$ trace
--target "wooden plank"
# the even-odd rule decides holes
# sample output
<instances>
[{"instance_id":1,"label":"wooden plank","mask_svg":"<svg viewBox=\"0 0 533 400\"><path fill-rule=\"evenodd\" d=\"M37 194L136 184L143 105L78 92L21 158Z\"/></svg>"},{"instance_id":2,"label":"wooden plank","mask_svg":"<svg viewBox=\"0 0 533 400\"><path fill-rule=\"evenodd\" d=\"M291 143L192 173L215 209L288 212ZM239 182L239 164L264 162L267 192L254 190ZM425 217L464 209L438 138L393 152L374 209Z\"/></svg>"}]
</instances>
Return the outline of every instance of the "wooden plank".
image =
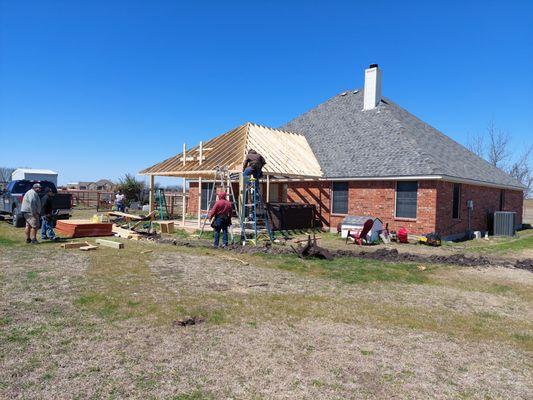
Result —
<instances>
[{"instance_id":1,"label":"wooden plank","mask_svg":"<svg viewBox=\"0 0 533 400\"><path fill-rule=\"evenodd\" d=\"M68 242L70 243L65 243L60 245L61 248L66 249L71 249L78 248L86 246L90 245L89 244L88 242Z\"/></svg>"},{"instance_id":2,"label":"wooden plank","mask_svg":"<svg viewBox=\"0 0 533 400\"><path fill-rule=\"evenodd\" d=\"M101 239L97 239L96 242L96 243L101 245L104 246L113 248L118 249L122 249L124 248L124 244L119 242L115 242L110 240Z\"/></svg>"},{"instance_id":3,"label":"wooden plank","mask_svg":"<svg viewBox=\"0 0 533 400\"><path fill-rule=\"evenodd\" d=\"M107 214L113 216L117 216L131 219L136 220L142 220L147 218L139 215L132 214L116 211L112 211L107 213Z\"/></svg>"},{"instance_id":4,"label":"wooden plank","mask_svg":"<svg viewBox=\"0 0 533 400\"><path fill-rule=\"evenodd\" d=\"M96 250L99 247L97 246L92 245L88 244L90 245L84 246L79 248L79 250L84 251Z\"/></svg>"}]
</instances>

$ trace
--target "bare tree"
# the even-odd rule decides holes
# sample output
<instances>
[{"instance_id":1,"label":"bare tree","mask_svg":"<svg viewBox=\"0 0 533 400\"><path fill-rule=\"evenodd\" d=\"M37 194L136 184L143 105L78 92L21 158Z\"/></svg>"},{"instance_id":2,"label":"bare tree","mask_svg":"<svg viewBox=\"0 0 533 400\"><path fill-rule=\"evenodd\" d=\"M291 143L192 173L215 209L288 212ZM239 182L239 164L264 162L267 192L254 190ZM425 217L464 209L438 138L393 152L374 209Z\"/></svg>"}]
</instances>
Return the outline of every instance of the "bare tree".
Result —
<instances>
[{"instance_id":1,"label":"bare tree","mask_svg":"<svg viewBox=\"0 0 533 400\"><path fill-rule=\"evenodd\" d=\"M506 164L509 157L509 148L510 138L508 133L504 131L497 129L494 121L490 121L487 130L488 147L487 150L487 161L494 166L502 169L506 169Z\"/></svg>"},{"instance_id":2,"label":"bare tree","mask_svg":"<svg viewBox=\"0 0 533 400\"><path fill-rule=\"evenodd\" d=\"M6 183L10 181L11 181L11 176L12 174L15 170L15 168L7 167L0 167L0 182Z\"/></svg>"},{"instance_id":3,"label":"bare tree","mask_svg":"<svg viewBox=\"0 0 533 400\"><path fill-rule=\"evenodd\" d=\"M467 144L467 148L472 152L478 156L482 158L485 158L485 145L484 136L481 134L477 134L472 136L468 135Z\"/></svg>"},{"instance_id":4,"label":"bare tree","mask_svg":"<svg viewBox=\"0 0 533 400\"><path fill-rule=\"evenodd\" d=\"M533 170L531 164L531 156L533 153L533 145L531 145L521 156L517 161L513 163L509 169L509 174L523 184L527 188L524 191L524 197L529 198L533 193Z\"/></svg>"}]
</instances>

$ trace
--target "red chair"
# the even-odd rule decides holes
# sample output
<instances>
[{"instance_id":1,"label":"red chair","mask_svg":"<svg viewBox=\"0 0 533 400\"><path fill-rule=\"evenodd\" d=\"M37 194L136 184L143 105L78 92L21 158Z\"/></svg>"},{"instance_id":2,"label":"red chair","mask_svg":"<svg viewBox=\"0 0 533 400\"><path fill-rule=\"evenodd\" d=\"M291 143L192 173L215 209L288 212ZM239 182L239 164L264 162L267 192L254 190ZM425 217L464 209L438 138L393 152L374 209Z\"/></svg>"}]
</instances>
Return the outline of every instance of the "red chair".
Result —
<instances>
[{"instance_id":1,"label":"red chair","mask_svg":"<svg viewBox=\"0 0 533 400\"><path fill-rule=\"evenodd\" d=\"M349 238L353 239L357 244L361 246L362 245L362 241L365 240L366 242L366 237L372 228L374 223L374 219L368 219L364 224L362 229L360 230L349 230L347 234L346 243L347 244Z\"/></svg>"}]
</instances>

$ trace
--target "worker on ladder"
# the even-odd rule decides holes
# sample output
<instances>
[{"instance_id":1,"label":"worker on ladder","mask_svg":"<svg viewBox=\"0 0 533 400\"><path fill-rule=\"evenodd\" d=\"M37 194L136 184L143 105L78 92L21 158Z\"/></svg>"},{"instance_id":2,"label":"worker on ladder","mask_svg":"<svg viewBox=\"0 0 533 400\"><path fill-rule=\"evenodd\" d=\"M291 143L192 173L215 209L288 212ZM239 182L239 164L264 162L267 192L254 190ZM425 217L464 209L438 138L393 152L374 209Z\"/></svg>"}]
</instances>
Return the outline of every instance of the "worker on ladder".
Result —
<instances>
[{"instance_id":1,"label":"worker on ladder","mask_svg":"<svg viewBox=\"0 0 533 400\"><path fill-rule=\"evenodd\" d=\"M264 158L258 153L254 150L250 149L244 161L243 166L243 173L245 188L248 188L249 183L251 179L250 177L253 177L253 189L258 191L258 182L262 175L262 169L266 162ZM244 199L244 204L248 203L248 190L245 190ZM248 214L247 206L244 206L245 211L244 215ZM253 216L249 216L250 220Z\"/></svg>"},{"instance_id":2,"label":"worker on ladder","mask_svg":"<svg viewBox=\"0 0 533 400\"><path fill-rule=\"evenodd\" d=\"M249 179L250 176L252 176L257 180L261 179L262 173L262 169L266 162L264 158L258 153L254 150L250 149L247 155L243 165L243 176Z\"/></svg>"},{"instance_id":3,"label":"worker on ladder","mask_svg":"<svg viewBox=\"0 0 533 400\"><path fill-rule=\"evenodd\" d=\"M218 249L220 233L222 231L223 248L228 245L228 228L231 224L231 218L233 210L233 206L231 202L226 199L226 192L218 192L218 199L208 213L208 218L212 221L211 225L214 230L214 247Z\"/></svg>"}]
</instances>

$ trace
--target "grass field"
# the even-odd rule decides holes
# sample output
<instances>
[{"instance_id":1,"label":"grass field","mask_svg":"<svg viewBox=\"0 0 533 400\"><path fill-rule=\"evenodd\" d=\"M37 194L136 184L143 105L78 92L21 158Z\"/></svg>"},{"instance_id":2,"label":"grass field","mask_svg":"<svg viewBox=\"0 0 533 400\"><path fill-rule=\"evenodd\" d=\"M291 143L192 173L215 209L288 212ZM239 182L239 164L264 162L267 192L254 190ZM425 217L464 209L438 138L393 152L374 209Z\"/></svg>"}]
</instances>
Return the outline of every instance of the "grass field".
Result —
<instances>
[{"instance_id":1,"label":"grass field","mask_svg":"<svg viewBox=\"0 0 533 400\"><path fill-rule=\"evenodd\" d=\"M59 249L57 244L25 245L22 240L22 231L0 222L0 399L120 399L125 398L148 399L352 399L429 399L528 399L533 390L533 274L527 271L499 268L472 268L429 265L400 264L342 258L333 261L303 260L291 255L237 255L229 252L123 240L126 249L101 248L89 253ZM530 251L530 233L518 239L492 243L490 251L506 253ZM176 321L195 316L199 324L182 327Z\"/></svg>"}]
</instances>

